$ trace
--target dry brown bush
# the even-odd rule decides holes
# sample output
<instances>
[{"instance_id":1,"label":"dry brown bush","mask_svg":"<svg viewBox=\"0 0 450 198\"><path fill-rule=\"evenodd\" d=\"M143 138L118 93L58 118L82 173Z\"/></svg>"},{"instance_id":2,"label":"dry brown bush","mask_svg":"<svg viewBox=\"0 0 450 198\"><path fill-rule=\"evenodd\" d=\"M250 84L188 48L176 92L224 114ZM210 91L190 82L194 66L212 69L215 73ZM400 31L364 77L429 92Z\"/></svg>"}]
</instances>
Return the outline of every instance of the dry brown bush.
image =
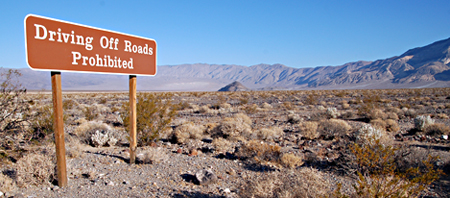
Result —
<instances>
[{"instance_id":1,"label":"dry brown bush","mask_svg":"<svg viewBox=\"0 0 450 198\"><path fill-rule=\"evenodd\" d=\"M267 141L272 141L277 139L281 137L284 133L282 129L278 127L271 127L269 128L263 128L256 131L255 134L257 137L259 139Z\"/></svg>"},{"instance_id":2,"label":"dry brown bush","mask_svg":"<svg viewBox=\"0 0 450 198\"><path fill-rule=\"evenodd\" d=\"M386 112L387 118L388 119L397 120L395 121L399 120L399 117L397 113L392 112L388 112L387 114Z\"/></svg>"},{"instance_id":3,"label":"dry brown bush","mask_svg":"<svg viewBox=\"0 0 450 198\"><path fill-rule=\"evenodd\" d=\"M175 142L180 143L187 143L185 142L189 139L201 139L203 136L204 129L200 126L198 126L191 122L186 122L176 128L175 129L173 132L173 137Z\"/></svg>"},{"instance_id":4,"label":"dry brown bush","mask_svg":"<svg viewBox=\"0 0 450 198\"><path fill-rule=\"evenodd\" d=\"M56 180L55 169L56 159L47 155L39 154L28 154L22 158L17 161L15 168L17 173L16 178L16 182L19 187L27 187L28 185L32 185L37 186L51 183L55 178Z\"/></svg>"},{"instance_id":5,"label":"dry brown bush","mask_svg":"<svg viewBox=\"0 0 450 198\"><path fill-rule=\"evenodd\" d=\"M100 121L99 122L95 121L89 121L91 122L86 122L77 127L74 131L75 135L80 138L80 141L87 144L93 145L92 139L91 139L94 134L98 131L103 134L107 135L109 137L116 139L120 139L119 134L111 127L107 124ZM114 145L109 145L112 146Z\"/></svg>"},{"instance_id":6,"label":"dry brown bush","mask_svg":"<svg viewBox=\"0 0 450 198\"><path fill-rule=\"evenodd\" d=\"M385 121L386 125L386 130L390 132L397 132L401 129L400 128L397 121L392 119L388 119Z\"/></svg>"},{"instance_id":7,"label":"dry brown bush","mask_svg":"<svg viewBox=\"0 0 450 198\"><path fill-rule=\"evenodd\" d=\"M242 138L243 137L250 137L252 134L251 126L252 122L250 118L244 114L240 113L237 114L230 118L226 118L222 121L218 127L219 127L218 134L213 134L216 136L220 136L227 139L234 140L238 140Z\"/></svg>"},{"instance_id":8,"label":"dry brown bush","mask_svg":"<svg viewBox=\"0 0 450 198\"><path fill-rule=\"evenodd\" d=\"M281 147L277 145L271 145L263 142L259 140L251 140L244 144L243 146L240 150L238 154L242 159L246 158L251 160L252 162L256 163L260 163L269 162L278 163L280 159L281 153Z\"/></svg>"},{"instance_id":9,"label":"dry brown bush","mask_svg":"<svg viewBox=\"0 0 450 198\"><path fill-rule=\"evenodd\" d=\"M300 133L302 136L303 137L307 139L315 139L319 137L320 135L321 134L317 131L318 125L318 123L313 121L308 121L300 124Z\"/></svg>"},{"instance_id":10,"label":"dry brown bush","mask_svg":"<svg viewBox=\"0 0 450 198\"><path fill-rule=\"evenodd\" d=\"M15 185L14 181L9 176L5 175L2 173L0 173L0 191L4 193L7 192L14 190L16 186Z\"/></svg>"},{"instance_id":11,"label":"dry brown bush","mask_svg":"<svg viewBox=\"0 0 450 198\"><path fill-rule=\"evenodd\" d=\"M168 158L168 156L159 148L148 147L147 150L144 151L142 155L138 155L139 159L140 158L142 157L143 158L138 160L143 162L141 163L150 164L156 164L162 162Z\"/></svg>"},{"instance_id":12,"label":"dry brown bush","mask_svg":"<svg viewBox=\"0 0 450 198\"><path fill-rule=\"evenodd\" d=\"M238 192L240 197L251 198L273 198L277 197L290 198L301 197L307 198L326 197L330 191L330 185L327 180L323 179L323 174L316 169L312 168L303 168L297 171L291 171L273 172L261 175L255 178L251 178L244 183Z\"/></svg>"},{"instance_id":13,"label":"dry brown bush","mask_svg":"<svg viewBox=\"0 0 450 198\"><path fill-rule=\"evenodd\" d=\"M292 110L287 116L287 121L292 124L294 124L298 123L302 120L300 116L297 114L295 114Z\"/></svg>"},{"instance_id":14,"label":"dry brown bush","mask_svg":"<svg viewBox=\"0 0 450 198\"><path fill-rule=\"evenodd\" d=\"M220 138L213 139L213 140L212 144L217 152L224 152L228 151L231 147L231 143L227 140L223 138L219 137Z\"/></svg>"},{"instance_id":15,"label":"dry brown bush","mask_svg":"<svg viewBox=\"0 0 450 198\"><path fill-rule=\"evenodd\" d=\"M449 116L447 114L441 113L439 114L438 115L437 113L436 118L441 119L449 119Z\"/></svg>"},{"instance_id":16,"label":"dry brown bush","mask_svg":"<svg viewBox=\"0 0 450 198\"><path fill-rule=\"evenodd\" d=\"M386 129L386 122L383 120L379 118L375 119L374 119L370 121L370 125L371 124L374 126Z\"/></svg>"},{"instance_id":17,"label":"dry brown bush","mask_svg":"<svg viewBox=\"0 0 450 198\"><path fill-rule=\"evenodd\" d=\"M387 115L382 111L384 110L378 109L373 109L367 113L367 118L369 118L371 120L379 119L383 119L383 120L387 118Z\"/></svg>"},{"instance_id":18,"label":"dry brown bush","mask_svg":"<svg viewBox=\"0 0 450 198\"><path fill-rule=\"evenodd\" d=\"M318 128L318 132L321 134L319 135L324 137L324 139L331 139L339 137L347 134L351 128L351 127L346 121L337 119L330 119L328 120L324 120L320 122L319 123Z\"/></svg>"},{"instance_id":19,"label":"dry brown bush","mask_svg":"<svg viewBox=\"0 0 450 198\"><path fill-rule=\"evenodd\" d=\"M445 124L439 123L434 123L429 125L424 128L424 132L428 135L434 136L437 135L449 135L450 133L450 127L446 126Z\"/></svg>"},{"instance_id":20,"label":"dry brown bush","mask_svg":"<svg viewBox=\"0 0 450 198\"><path fill-rule=\"evenodd\" d=\"M262 108L267 109L272 109L273 107L273 106L265 102L262 104Z\"/></svg>"},{"instance_id":21,"label":"dry brown bush","mask_svg":"<svg viewBox=\"0 0 450 198\"><path fill-rule=\"evenodd\" d=\"M290 153L286 153L284 154L283 154L280 160L280 164L284 167L289 168L295 168L300 166L303 165L303 158L304 157L300 156Z\"/></svg>"}]
</instances>

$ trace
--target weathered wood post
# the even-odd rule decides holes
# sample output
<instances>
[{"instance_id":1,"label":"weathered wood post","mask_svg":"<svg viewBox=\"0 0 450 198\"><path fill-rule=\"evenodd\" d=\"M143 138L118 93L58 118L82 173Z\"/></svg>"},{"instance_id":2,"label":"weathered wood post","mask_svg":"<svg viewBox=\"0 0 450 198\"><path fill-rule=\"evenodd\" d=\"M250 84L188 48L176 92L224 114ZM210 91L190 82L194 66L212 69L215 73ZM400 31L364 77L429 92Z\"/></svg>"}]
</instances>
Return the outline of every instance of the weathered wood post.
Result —
<instances>
[{"instance_id":1,"label":"weathered wood post","mask_svg":"<svg viewBox=\"0 0 450 198\"><path fill-rule=\"evenodd\" d=\"M61 84L61 72L56 72L52 71L51 74L52 89L53 109L53 114L54 118L53 122L55 142L56 146L57 170L58 185L61 187L66 187L67 185L66 163L65 152L64 132L63 109L62 93Z\"/></svg>"},{"instance_id":2,"label":"weathered wood post","mask_svg":"<svg viewBox=\"0 0 450 198\"><path fill-rule=\"evenodd\" d=\"M130 143L130 164L134 164L135 163L136 155L137 139L136 141L137 130L136 128L137 122L136 101L136 83L137 85L136 75L130 75L129 78L129 98L130 108L129 113L129 123Z\"/></svg>"}]
</instances>

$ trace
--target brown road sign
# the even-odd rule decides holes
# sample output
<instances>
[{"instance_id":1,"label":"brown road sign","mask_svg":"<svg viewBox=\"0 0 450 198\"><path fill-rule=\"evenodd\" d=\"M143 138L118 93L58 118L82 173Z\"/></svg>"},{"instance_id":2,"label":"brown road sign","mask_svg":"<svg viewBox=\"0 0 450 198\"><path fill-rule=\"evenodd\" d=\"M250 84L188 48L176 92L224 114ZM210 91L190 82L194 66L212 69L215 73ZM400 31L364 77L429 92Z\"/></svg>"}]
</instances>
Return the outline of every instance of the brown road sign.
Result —
<instances>
[{"instance_id":1,"label":"brown road sign","mask_svg":"<svg viewBox=\"0 0 450 198\"><path fill-rule=\"evenodd\" d=\"M83 25L73 23L30 14L25 17L25 36L26 54L27 62L30 68L38 70L59 71L69 71L122 74L133 75L156 75L156 42L152 39L145 38Z\"/></svg>"}]
</instances>

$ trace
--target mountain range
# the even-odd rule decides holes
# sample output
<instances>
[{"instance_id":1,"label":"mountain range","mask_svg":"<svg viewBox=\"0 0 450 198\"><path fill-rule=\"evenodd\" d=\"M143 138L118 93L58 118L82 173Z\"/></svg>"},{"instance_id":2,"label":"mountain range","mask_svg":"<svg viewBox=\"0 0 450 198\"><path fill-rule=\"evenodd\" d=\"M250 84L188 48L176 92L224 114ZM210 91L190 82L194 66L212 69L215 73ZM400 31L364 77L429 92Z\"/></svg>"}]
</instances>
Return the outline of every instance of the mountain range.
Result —
<instances>
[{"instance_id":1,"label":"mountain range","mask_svg":"<svg viewBox=\"0 0 450 198\"><path fill-rule=\"evenodd\" d=\"M138 76L137 90L162 91L215 91L235 81L242 83L246 87L253 90L281 90L316 89L368 89L444 87L450 87L450 38L421 47L410 49L401 55L373 61L360 61L347 63L339 66L321 66L309 68L294 68L279 64L262 64L250 66L207 64L190 64L158 66L156 75L150 77ZM122 75L116 75L62 72L62 90L103 90L107 91L120 90L128 90L128 76ZM23 74L19 79L23 86L30 90L51 90L50 72L42 71L35 71L28 68L23 68L19 71Z\"/></svg>"}]
</instances>

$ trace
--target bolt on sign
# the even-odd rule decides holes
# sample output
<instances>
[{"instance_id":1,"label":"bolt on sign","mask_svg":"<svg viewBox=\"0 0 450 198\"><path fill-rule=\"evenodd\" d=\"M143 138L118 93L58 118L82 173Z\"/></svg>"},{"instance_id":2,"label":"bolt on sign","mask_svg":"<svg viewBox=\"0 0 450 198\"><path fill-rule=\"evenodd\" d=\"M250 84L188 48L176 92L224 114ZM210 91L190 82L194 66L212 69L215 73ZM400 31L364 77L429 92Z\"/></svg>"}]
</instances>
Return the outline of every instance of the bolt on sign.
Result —
<instances>
[{"instance_id":1,"label":"bolt on sign","mask_svg":"<svg viewBox=\"0 0 450 198\"><path fill-rule=\"evenodd\" d=\"M92 72L99 73L109 73L133 75L156 75L156 42L152 39L145 38L83 25L73 23L30 14L25 17L25 33L26 55L28 65L33 69L37 70L60 71Z\"/></svg>"}]
</instances>

